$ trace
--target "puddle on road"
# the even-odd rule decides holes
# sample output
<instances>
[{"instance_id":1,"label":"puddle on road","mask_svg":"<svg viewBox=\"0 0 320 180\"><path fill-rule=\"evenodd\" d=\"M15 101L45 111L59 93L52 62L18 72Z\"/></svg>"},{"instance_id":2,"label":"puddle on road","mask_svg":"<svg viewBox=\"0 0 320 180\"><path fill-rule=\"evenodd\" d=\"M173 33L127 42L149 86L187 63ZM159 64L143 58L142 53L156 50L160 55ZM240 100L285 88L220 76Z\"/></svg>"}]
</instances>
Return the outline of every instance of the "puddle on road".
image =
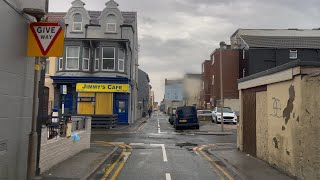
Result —
<instances>
[{"instance_id":1,"label":"puddle on road","mask_svg":"<svg viewBox=\"0 0 320 180\"><path fill-rule=\"evenodd\" d=\"M181 148L188 146L193 146L194 147L199 145L197 144L187 142L185 143L176 143L176 146L179 146Z\"/></svg>"}]
</instances>

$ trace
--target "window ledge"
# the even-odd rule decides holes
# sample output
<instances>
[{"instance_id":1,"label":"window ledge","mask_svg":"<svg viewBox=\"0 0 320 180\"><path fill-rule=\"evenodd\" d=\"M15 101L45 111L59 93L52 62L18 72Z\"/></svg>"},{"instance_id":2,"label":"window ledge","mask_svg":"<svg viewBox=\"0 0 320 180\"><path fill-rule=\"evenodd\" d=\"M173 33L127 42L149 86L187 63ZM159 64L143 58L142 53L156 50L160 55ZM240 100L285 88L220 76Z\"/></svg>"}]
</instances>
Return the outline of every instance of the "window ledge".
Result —
<instances>
[{"instance_id":1,"label":"window ledge","mask_svg":"<svg viewBox=\"0 0 320 180\"><path fill-rule=\"evenodd\" d=\"M83 34L85 32L81 31L70 31L71 34Z\"/></svg>"},{"instance_id":2,"label":"window ledge","mask_svg":"<svg viewBox=\"0 0 320 180\"><path fill-rule=\"evenodd\" d=\"M103 34L119 34L116 32L106 32Z\"/></svg>"}]
</instances>

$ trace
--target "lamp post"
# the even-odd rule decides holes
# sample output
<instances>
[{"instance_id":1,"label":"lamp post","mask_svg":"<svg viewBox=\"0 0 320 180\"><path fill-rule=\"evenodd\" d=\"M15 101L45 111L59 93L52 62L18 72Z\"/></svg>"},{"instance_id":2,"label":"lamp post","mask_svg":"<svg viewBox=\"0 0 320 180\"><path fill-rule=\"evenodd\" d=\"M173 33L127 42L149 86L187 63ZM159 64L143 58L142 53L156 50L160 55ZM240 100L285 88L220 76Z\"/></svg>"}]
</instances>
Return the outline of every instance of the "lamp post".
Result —
<instances>
[{"instance_id":1,"label":"lamp post","mask_svg":"<svg viewBox=\"0 0 320 180\"><path fill-rule=\"evenodd\" d=\"M223 64L222 57L222 50L226 45L227 44L223 41L221 41L220 44L220 95L221 101L220 99L221 120L221 130L223 133L224 129L224 124L223 111L224 105L223 88L223 75L222 71L223 69L222 62Z\"/></svg>"}]
</instances>

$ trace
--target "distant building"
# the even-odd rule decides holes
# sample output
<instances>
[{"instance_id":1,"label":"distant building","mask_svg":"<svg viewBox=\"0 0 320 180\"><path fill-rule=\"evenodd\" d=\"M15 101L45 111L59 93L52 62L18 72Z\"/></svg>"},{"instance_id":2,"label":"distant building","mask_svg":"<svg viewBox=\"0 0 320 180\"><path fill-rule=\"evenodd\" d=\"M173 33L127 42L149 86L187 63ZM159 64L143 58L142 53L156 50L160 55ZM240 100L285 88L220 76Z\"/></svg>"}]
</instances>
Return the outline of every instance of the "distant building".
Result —
<instances>
[{"instance_id":1,"label":"distant building","mask_svg":"<svg viewBox=\"0 0 320 180\"><path fill-rule=\"evenodd\" d=\"M149 75L145 72L140 69L139 68L139 73L138 90L138 103L137 118L139 118L143 117L147 114L149 106L149 103L151 100L149 96L150 92L150 82Z\"/></svg>"},{"instance_id":2,"label":"distant building","mask_svg":"<svg viewBox=\"0 0 320 180\"><path fill-rule=\"evenodd\" d=\"M237 49L230 49L230 45L229 48L222 50L222 64L223 84L224 106L229 107L236 111L240 111L240 105L238 88L238 84L237 80L239 79L239 57L240 51ZM218 106L221 98L220 83L220 49L217 49L212 52L211 57L211 63L210 67L211 71L211 81L209 82L211 86L211 91L210 95L211 105L215 107Z\"/></svg>"},{"instance_id":3,"label":"distant building","mask_svg":"<svg viewBox=\"0 0 320 180\"><path fill-rule=\"evenodd\" d=\"M200 100L200 104L201 108L207 109L211 109L212 108L212 104L211 103L212 99L210 99L212 88L212 72L213 70L211 66L212 64L212 60L205 60L202 64L202 80L201 85Z\"/></svg>"},{"instance_id":4,"label":"distant building","mask_svg":"<svg viewBox=\"0 0 320 180\"><path fill-rule=\"evenodd\" d=\"M169 107L175 107L182 106L184 103L184 93L183 86L184 88L183 79L171 80L165 79L165 96L164 98L165 108L167 111Z\"/></svg>"},{"instance_id":5,"label":"distant building","mask_svg":"<svg viewBox=\"0 0 320 180\"><path fill-rule=\"evenodd\" d=\"M183 85L184 83L184 101L185 105L192 106L196 106L199 108L201 105L200 101L200 97L202 82L202 75L200 74L189 74L191 73L184 75Z\"/></svg>"}]
</instances>

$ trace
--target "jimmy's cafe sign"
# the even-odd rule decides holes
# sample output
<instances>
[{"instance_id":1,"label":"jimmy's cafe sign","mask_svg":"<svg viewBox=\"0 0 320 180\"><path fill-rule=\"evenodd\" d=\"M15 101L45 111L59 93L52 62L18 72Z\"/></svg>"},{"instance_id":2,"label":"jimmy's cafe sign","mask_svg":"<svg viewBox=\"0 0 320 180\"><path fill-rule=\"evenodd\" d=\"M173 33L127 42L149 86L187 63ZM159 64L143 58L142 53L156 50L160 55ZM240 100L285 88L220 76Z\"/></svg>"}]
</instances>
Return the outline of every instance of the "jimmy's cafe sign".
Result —
<instances>
[{"instance_id":1,"label":"jimmy's cafe sign","mask_svg":"<svg viewBox=\"0 0 320 180\"><path fill-rule=\"evenodd\" d=\"M128 93L129 91L129 85L127 84L103 84L85 83L77 83L76 86L76 91L79 92L119 92Z\"/></svg>"}]
</instances>

